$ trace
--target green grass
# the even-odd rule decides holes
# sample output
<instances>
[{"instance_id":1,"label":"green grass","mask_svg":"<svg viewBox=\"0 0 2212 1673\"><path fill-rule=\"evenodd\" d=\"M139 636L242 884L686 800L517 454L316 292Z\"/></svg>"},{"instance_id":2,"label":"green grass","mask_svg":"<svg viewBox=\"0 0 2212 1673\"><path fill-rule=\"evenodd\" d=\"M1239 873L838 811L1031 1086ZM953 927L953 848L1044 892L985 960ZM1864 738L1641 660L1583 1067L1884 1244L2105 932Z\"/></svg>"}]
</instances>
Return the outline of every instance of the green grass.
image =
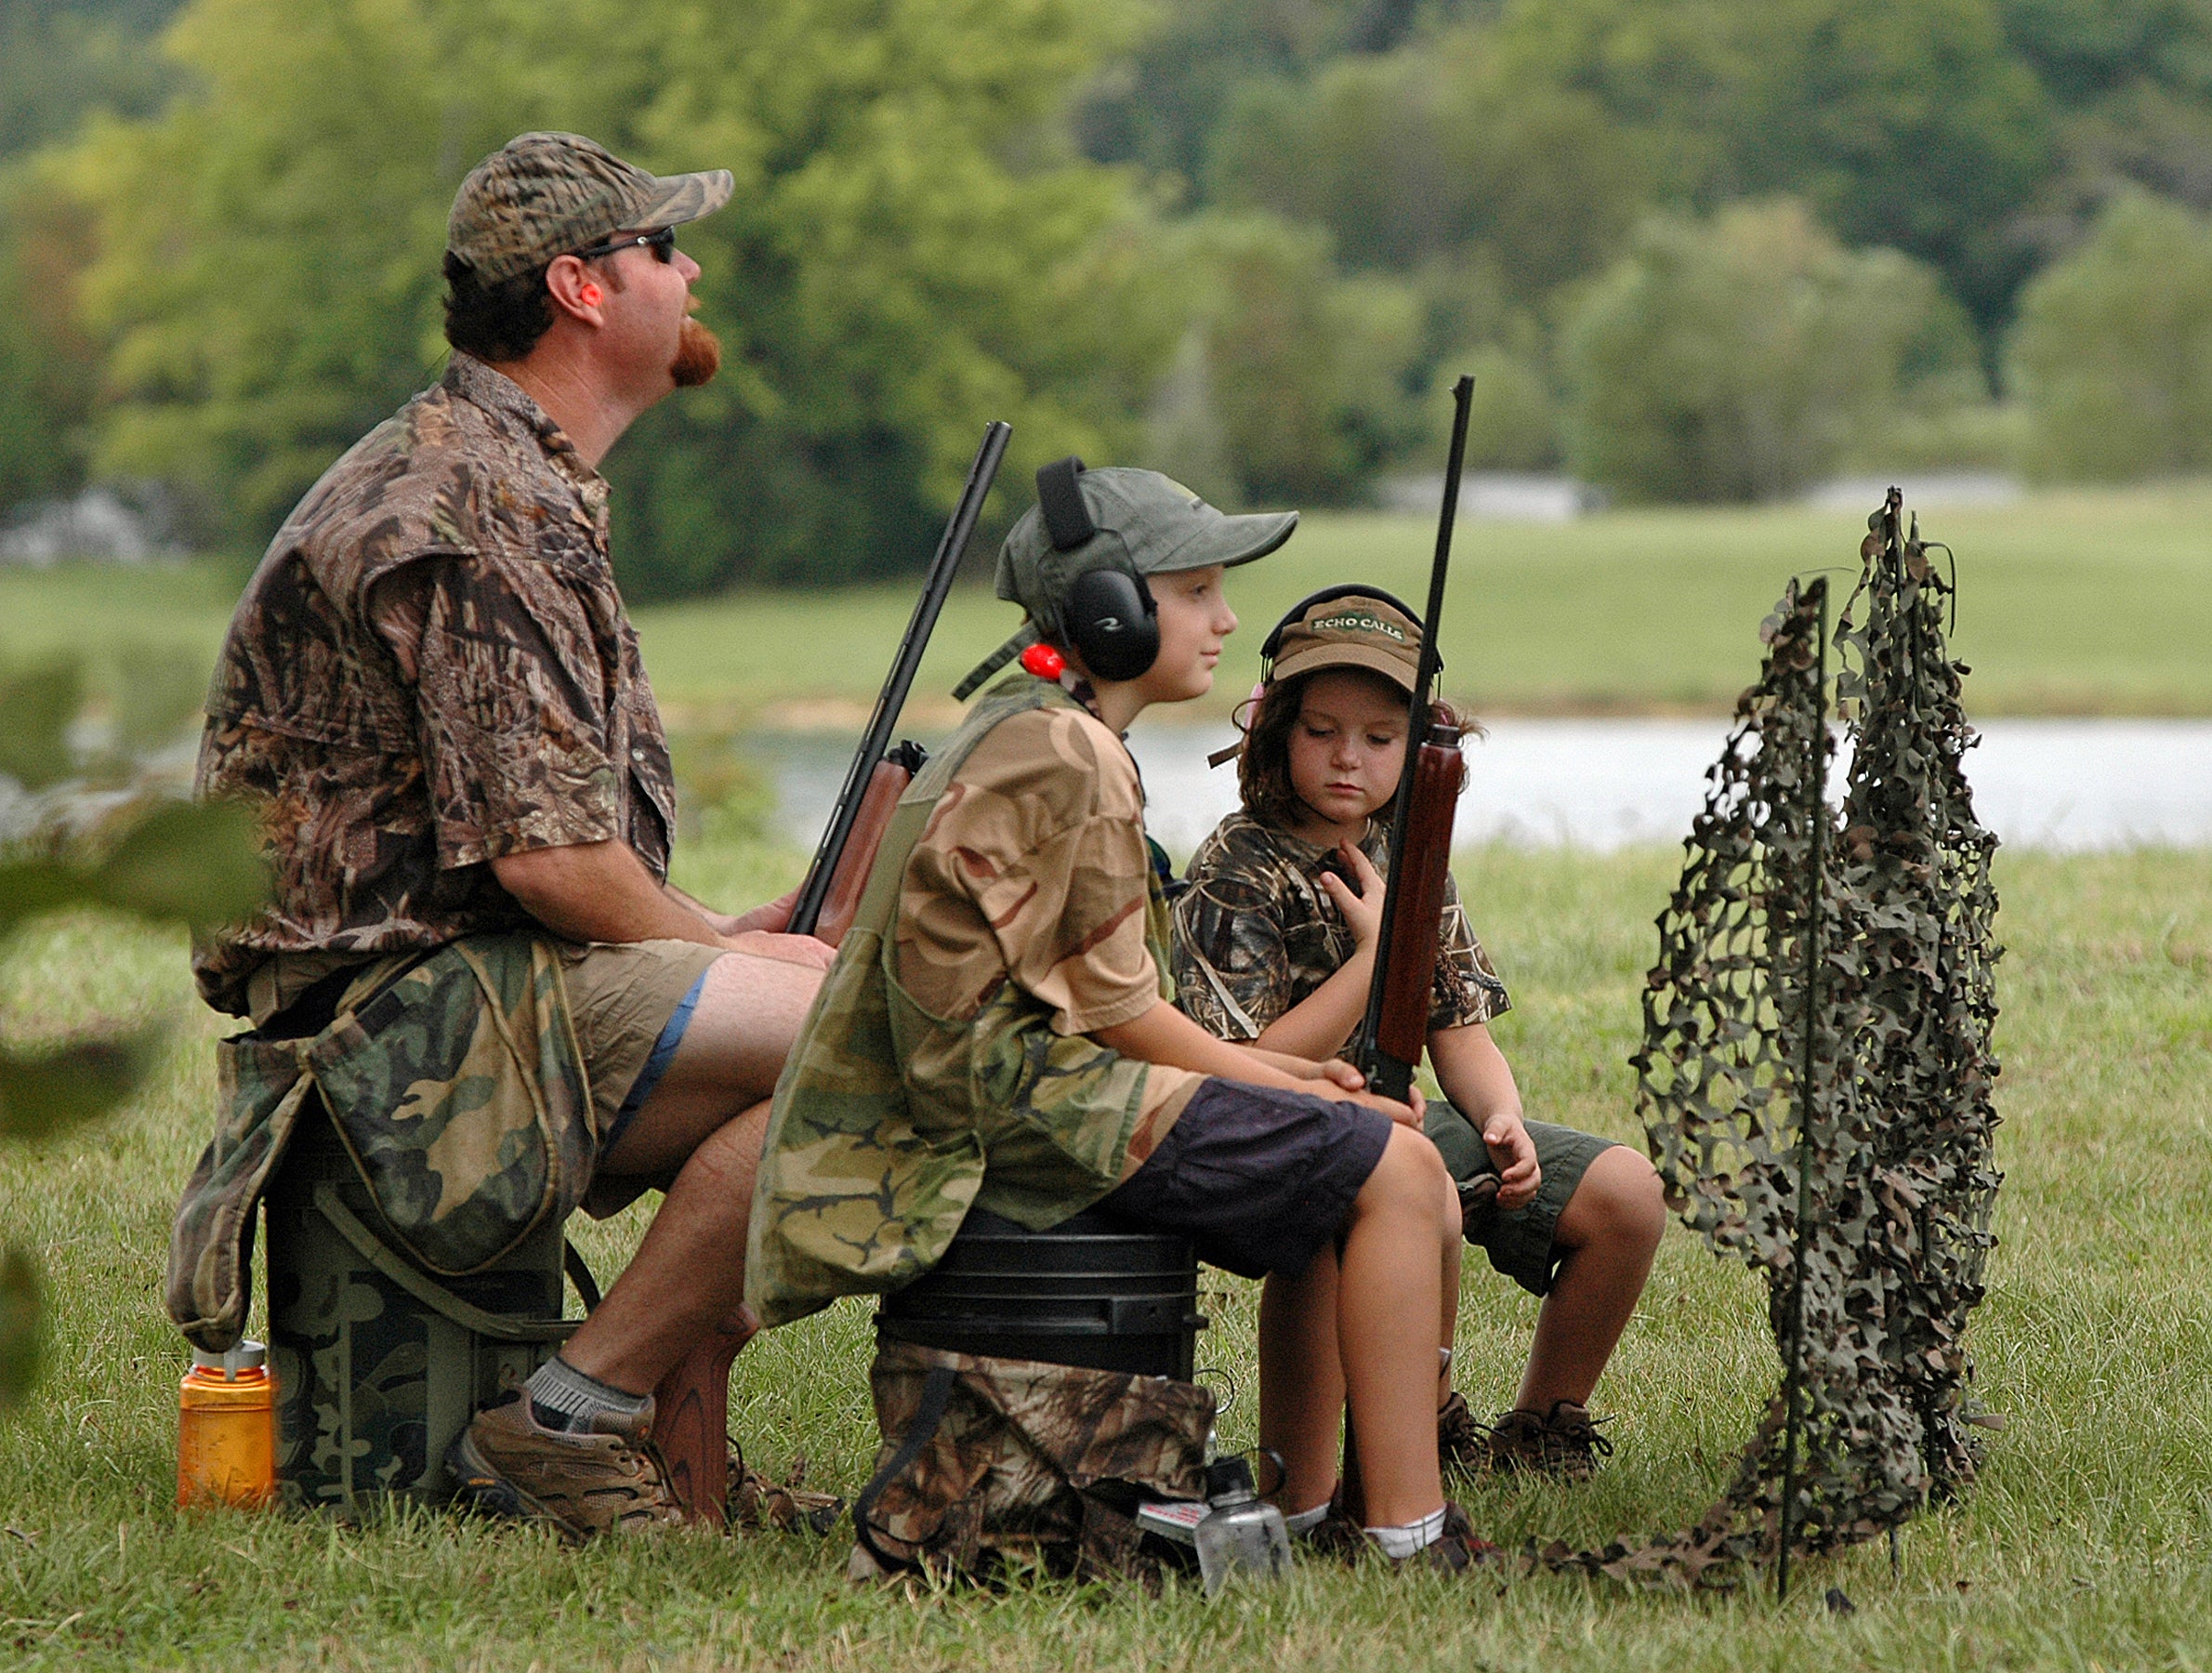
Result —
<instances>
[{"instance_id":1,"label":"green grass","mask_svg":"<svg viewBox=\"0 0 2212 1673\"><path fill-rule=\"evenodd\" d=\"M1302 1564L1288 1587L1207 1602L1187 1587L1159 1598L1059 1584L914 1597L846 1587L842 1541L695 1535L564 1552L539 1535L414 1515L364 1530L280 1515L179 1517L173 1511L175 1386L185 1358L159 1307L169 1209L211 1118L213 1021L189 1010L179 944L88 919L45 933L0 969L0 1028L49 1032L86 1013L178 1008L186 1036L135 1113L47 1152L0 1151L0 1227L43 1252L57 1313L49 1379L0 1441L0 1665L13 1666L830 1668L1404 1668L2203 1667L2212 1653L2212 853L2003 858L2001 1244L1971 1336L1984 1398L2010 1420L1969 1495L1909 1528L1896 1576L1878 1548L1808 1565L1786 1609L1765 1592L1690 1601L1557 1576L1464 1582ZM1674 1232L1600 1399L1620 1451L1588 1487L1484 1485L1465 1495L1480 1527L1508 1543L1554 1535L1583 1542L1679 1526L1710 1498L1777 1372L1750 1280ZM1498 1029L1534 1113L1631 1137L1627 1052L1672 855L1494 852L1463 856L1462 887L1519 1002ZM761 1463L809 1456L813 1479L850 1492L870 1460L865 1309L850 1304L761 1340L738 1363L732 1426ZM1468 1272L1459 1383L1480 1408L1508 1394L1533 1315L1527 1298L1486 1271ZM1250 1288L1219 1281L1202 1359L1238 1373L1245 1392L1223 1422L1232 1444L1252 1431ZM756 894L797 871L791 855L729 848L685 854L680 878L710 895ZM640 1226L638 1213L586 1232L595 1265L613 1268ZM1841 1585L1858 1613L1831 1616L1820 1599Z\"/></svg>"},{"instance_id":2,"label":"green grass","mask_svg":"<svg viewBox=\"0 0 2212 1673\"><path fill-rule=\"evenodd\" d=\"M1786 508L1621 511L1559 527L1466 522L1458 539L1445 638L1446 692L1487 712L1723 711L1753 673L1758 624L1791 573L1832 567L1855 573L1863 525L1851 515ZM1976 670L1970 697L1978 714L2212 713L2212 484L2040 495L2014 507L1934 513L1924 531L1957 549L1964 596L1954 647ZM638 613L649 665L663 701L680 723L853 724L873 695L914 600L911 584L829 593L746 594ZM180 644L211 658L231 600L221 571L213 565L124 571L83 568L0 574L0 641L20 649L132 639ZM1421 599L1433 532L1426 518L1337 513L1312 517L1284 551L1235 575L1231 593L1247 626L1230 644L1214 701L1222 709L1250 688L1263 631L1293 599L1321 586L1358 578ZM949 604L915 692L925 714L942 718L951 684L1016 625L1012 609L973 586Z\"/></svg>"}]
</instances>

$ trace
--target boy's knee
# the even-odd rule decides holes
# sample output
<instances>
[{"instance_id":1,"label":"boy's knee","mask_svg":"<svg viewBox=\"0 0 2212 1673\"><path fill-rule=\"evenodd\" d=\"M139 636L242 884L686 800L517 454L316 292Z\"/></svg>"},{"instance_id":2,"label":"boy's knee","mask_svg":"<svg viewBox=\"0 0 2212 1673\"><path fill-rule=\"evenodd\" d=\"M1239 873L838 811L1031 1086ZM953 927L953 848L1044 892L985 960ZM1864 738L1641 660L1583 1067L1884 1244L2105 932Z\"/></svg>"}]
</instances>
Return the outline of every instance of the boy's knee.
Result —
<instances>
[{"instance_id":1,"label":"boy's knee","mask_svg":"<svg viewBox=\"0 0 2212 1673\"><path fill-rule=\"evenodd\" d=\"M1384 1152L1361 1195L1367 1198L1369 1193L1427 1212L1442 1224L1444 1200L1451 1191L1450 1176L1434 1144L1416 1129L1394 1125Z\"/></svg>"}]
</instances>

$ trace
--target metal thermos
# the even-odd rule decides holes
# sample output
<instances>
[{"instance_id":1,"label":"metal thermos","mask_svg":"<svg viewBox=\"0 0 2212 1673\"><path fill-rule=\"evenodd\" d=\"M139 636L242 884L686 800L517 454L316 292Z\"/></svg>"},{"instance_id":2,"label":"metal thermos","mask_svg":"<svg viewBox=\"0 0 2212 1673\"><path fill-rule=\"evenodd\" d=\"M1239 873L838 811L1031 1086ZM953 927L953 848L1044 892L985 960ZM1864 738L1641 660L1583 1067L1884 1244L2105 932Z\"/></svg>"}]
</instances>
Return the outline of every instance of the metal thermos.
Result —
<instances>
[{"instance_id":1,"label":"metal thermos","mask_svg":"<svg viewBox=\"0 0 2212 1673\"><path fill-rule=\"evenodd\" d=\"M1194 1542L1206 1593L1217 1595L1232 1575L1274 1579L1288 1574L1292 1552L1282 1511L1257 1496L1249 1465L1241 1456L1216 1459L1205 1468L1209 1513L1196 1524Z\"/></svg>"}]
</instances>

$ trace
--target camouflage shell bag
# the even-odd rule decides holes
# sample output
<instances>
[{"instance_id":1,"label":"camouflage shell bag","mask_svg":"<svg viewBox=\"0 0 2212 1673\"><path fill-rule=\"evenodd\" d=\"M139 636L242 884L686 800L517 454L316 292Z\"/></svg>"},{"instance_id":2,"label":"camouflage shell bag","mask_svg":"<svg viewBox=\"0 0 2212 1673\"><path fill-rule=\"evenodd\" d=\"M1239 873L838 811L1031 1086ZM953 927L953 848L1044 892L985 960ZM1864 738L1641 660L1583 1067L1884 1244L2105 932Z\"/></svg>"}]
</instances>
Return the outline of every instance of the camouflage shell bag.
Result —
<instances>
[{"instance_id":1,"label":"camouflage shell bag","mask_svg":"<svg viewBox=\"0 0 2212 1673\"><path fill-rule=\"evenodd\" d=\"M855 1503L855 1574L920 1567L949 1574L985 1578L1005 1562L1034 1563L1087 1579L1144 1573L1152 1567L1132 1516L1141 1500L1201 1499L1206 1442L1215 1422L1215 1398L1205 1388L1164 1377L962 1354L882 1338L870 1376L882 1442L876 1475Z\"/></svg>"},{"instance_id":2,"label":"camouflage shell bag","mask_svg":"<svg viewBox=\"0 0 2212 1673\"><path fill-rule=\"evenodd\" d=\"M454 942L388 981L381 977L404 960L385 961L354 984L331 1025L310 1039L270 1041L249 1033L218 1045L222 1123L187 1185L171 1240L167 1301L172 1318L194 1343L215 1350L236 1340L246 1315L253 1209L297 1123L305 1099L318 1090L394 1245L427 1271L448 1276L476 1271L501 1258L549 1216L564 1219L589 1183L592 1162L588 1083L569 1016L558 955L542 939L503 934Z\"/></svg>"}]
</instances>

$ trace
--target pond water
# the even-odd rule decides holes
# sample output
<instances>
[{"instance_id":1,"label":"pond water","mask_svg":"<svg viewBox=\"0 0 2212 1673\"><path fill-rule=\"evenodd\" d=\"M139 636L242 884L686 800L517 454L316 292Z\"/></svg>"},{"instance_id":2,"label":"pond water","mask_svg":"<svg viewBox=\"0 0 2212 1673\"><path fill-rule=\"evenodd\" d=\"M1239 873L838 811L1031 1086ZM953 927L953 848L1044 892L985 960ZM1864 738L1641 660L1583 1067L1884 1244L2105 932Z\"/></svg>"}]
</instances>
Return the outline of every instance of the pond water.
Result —
<instances>
[{"instance_id":1,"label":"pond water","mask_svg":"<svg viewBox=\"0 0 2212 1673\"><path fill-rule=\"evenodd\" d=\"M1457 810L1456 838L1463 845L1492 841L1607 850L1629 845L1679 843L1702 803L1705 773L1718 757L1728 728L1721 720L1505 718L1489 722L1489 737L1469 744L1470 784ZM2008 845L2044 850L2091 850L2146 845L2212 846L2212 720L2025 718L1990 720L1967 761L1980 815ZM1234 766L1208 771L1204 757L1231 737L1226 727L1194 727L1139 719L1129 739L1148 786L1148 826L1171 853L1186 854L1235 803ZM838 735L761 735L746 744L772 772L781 798L779 826L796 844L810 849L818 838L857 740Z\"/></svg>"}]
</instances>

